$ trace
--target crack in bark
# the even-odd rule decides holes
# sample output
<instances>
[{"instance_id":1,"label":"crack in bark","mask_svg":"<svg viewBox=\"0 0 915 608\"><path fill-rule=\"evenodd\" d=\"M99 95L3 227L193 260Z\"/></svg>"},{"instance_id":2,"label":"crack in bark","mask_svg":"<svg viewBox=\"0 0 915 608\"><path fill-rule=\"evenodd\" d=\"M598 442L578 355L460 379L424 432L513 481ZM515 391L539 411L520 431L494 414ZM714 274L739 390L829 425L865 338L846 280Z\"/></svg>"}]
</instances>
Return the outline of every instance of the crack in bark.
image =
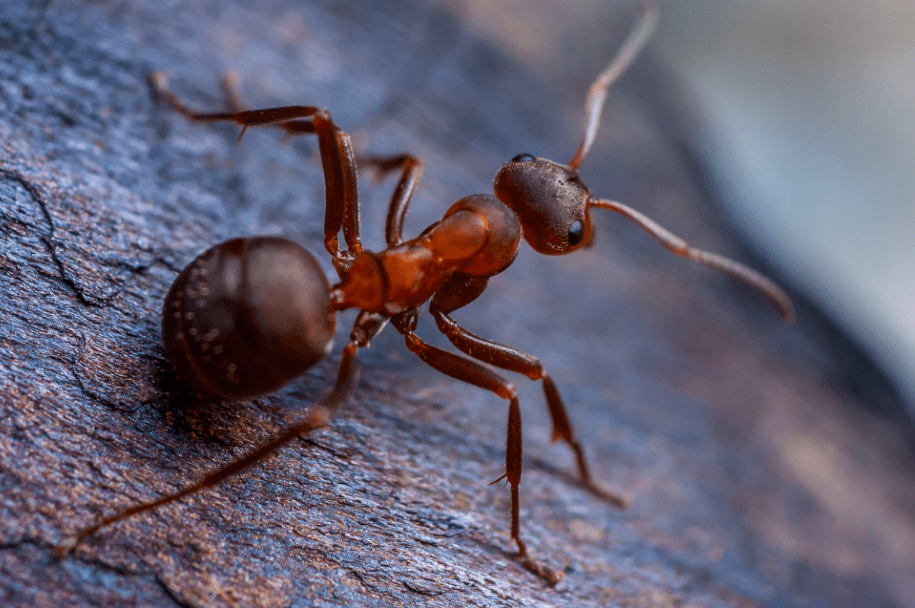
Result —
<instances>
[{"instance_id":1,"label":"crack in bark","mask_svg":"<svg viewBox=\"0 0 915 608\"><path fill-rule=\"evenodd\" d=\"M443 591L437 592L421 587L415 586L410 581L404 580L400 580L401 585L409 591L421 595L431 597L439 597L447 594L449 591Z\"/></svg>"},{"instance_id":2,"label":"crack in bark","mask_svg":"<svg viewBox=\"0 0 915 608\"><path fill-rule=\"evenodd\" d=\"M176 592L171 589L161 576L157 575L153 578L157 584L163 591L167 597L173 601L175 605L181 608L199 608L198 606L182 599L178 596Z\"/></svg>"},{"instance_id":3,"label":"crack in bark","mask_svg":"<svg viewBox=\"0 0 915 608\"><path fill-rule=\"evenodd\" d=\"M39 235L39 239L45 246L58 272L58 277L83 304L94 307L99 305L86 296L76 283L74 279L70 277L62 261L59 257L54 242L55 224L47 204L38 188L18 172L0 167L0 174L6 179L14 182L26 191L38 207L42 214L49 231L47 235Z\"/></svg>"},{"instance_id":4,"label":"crack in bark","mask_svg":"<svg viewBox=\"0 0 915 608\"><path fill-rule=\"evenodd\" d=\"M131 281L143 275L154 267L160 265L177 273L181 271L163 256L154 257L146 264L131 264L123 260L119 260L104 264L109 268L126 271L128 275L116 283L116 287L105 297L96 296L79 286L78 282L67 269L66 265L59 255L55 241L56 226L48 205L40 189L19 172L0 167L0 176L17 184L24 189L39 208L48 228L48 234L37 237L44 244L53 263L57 269L57 277L76 297L81 304L94 308L108 308L129 285Z\"/></svg>"},{"instance_id":5,"label":"crack in bark","mask_svg":"<svg viewBox=\"0 0 915 608\"><path fill-rule=\"evenodd\" d=\"M6 541L0 542L0 550L9 550L16 549L22 546L31 545L38 547L50 547L50 545L39 539L35 538L24 537L16 540Z\"/></svg>"}]
</instances>

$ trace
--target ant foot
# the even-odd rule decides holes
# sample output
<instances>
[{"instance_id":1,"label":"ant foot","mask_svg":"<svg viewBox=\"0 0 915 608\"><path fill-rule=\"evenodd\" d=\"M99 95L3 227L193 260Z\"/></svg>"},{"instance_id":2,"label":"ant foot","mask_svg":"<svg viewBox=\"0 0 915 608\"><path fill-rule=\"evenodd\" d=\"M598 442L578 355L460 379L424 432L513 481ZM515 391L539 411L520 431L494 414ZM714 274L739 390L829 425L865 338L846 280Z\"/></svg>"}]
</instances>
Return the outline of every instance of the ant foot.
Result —
<instances>
[{"instance_id":1,"label":"ant foot","mask_svg":"<svg viewBox=\"0 0 915 608\"><path fill-rule=\"evenodd\" d=\"M583 484L586 489L599 498L609 503L619 509L627 509L631 502L630 496L614 493L599 486L593 482L584 482Z\"/></svg>"},{"instance_id":2,"label":"ant foot","mask_svg":"<svg viewBox=\"0 0 915 608\"><path fill-rule=\"evenodd\" d=\"M71 536L66 538L52 548L56 558L61 559L71 552L81 540L79 536Z\"/></svg>"},{"instance_id":3,"label":"ant foot","mask_svg":"<svg viewBox=\"0 0 915 608\"><path fill-rule=\"evenodd\" d=\"M523 556L521 559L521 564L523 567L543 580L551 587L556 585L564 577L564 573L549 567L528 556Z\"/></svg>"},{"instance_id":4,"label":"ant foot","mask_svg":"<svg viewBox=\"0 0 915 608\"><path fill-rule=\"evenodd\" d=\"M530 556L527 551L526 545L521 539L516 537L515 540L519 550L518 556L522 566L546 582L550 587L554 586L564 577L564 573L549 567Z\"/></svg>"}]
</instances>

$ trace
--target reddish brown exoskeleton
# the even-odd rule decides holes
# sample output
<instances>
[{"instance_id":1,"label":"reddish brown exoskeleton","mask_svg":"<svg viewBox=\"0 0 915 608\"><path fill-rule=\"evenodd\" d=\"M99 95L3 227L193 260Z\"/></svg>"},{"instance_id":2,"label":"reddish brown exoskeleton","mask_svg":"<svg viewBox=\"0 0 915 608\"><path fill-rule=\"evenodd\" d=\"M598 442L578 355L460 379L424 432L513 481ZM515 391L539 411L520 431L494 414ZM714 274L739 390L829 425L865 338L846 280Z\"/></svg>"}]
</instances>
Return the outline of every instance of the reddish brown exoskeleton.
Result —
<instances>
[{"instance_id":1,"label":"reddish brown exoskeleton","mask_svg":"<svg viewBox=\"0 0 915 608\"><path fill-rule=\"evenodd\" d=\"M591 86L586 104L586 128L578 151L568 166L522 153L501 167L494 180L494 194L469 195L452 205L440 220L411 240L402 240L403 220L422 170L422 163L411 155L360 160L381 173L401 171L387 217L385 250L366 251L360 242L356 163L349 136L336 126L327 111L310 105L241 111L236 97L229 92L231 113L195 113L164 87L162 76L152 75L159 96L175 110L196 121L233 121L244 127L275 125L292 134L317 135L326 184L325 246L332 258L340 281L330 286L313 255L284 238L260 236L234 239L206 250L178 275L163 306L163 338L168 358L186 383L203 396L241 398L273 391L298 376L329 352L334 336L336 311L353 308L360 311L343 354L333 392L310 408L303 420L272 441L179 492L111 515L63 541L57 548L62 554L104 526L158 507L215 484L265 458L296 437L329 423L355 385L358 353L390 322L405 338L407 348L428 365L456 379L484 388L509 401L505 478L511 488L511 536L517 546L521 564L552 584L562 575L531 557L519 532L519 489L522 467L521 416L514 386L484 364L541 380L553 425L553 438L562 440L573 450L583 485L621 508L627 500L599 489L592 481L581 446L575 437L557 388L536 357L474 335L458 325L449 314L475 300L484 291L490 278L511 266L523 236L534 250L547 255L567 254L586 245L591 237L591 209L610 209L633 221L675 254L715 268L752 287L770 300L787 321L794 316L791 301L779 287L758 273L732 260L693 248L639 212L617 202L595 198L577 173L594 140L608 87L625 70L649 36L657 16L649 6L613 61ZM426 301L438 327L465 357L426 344L414 333L419 309ZM338 234L342 230L346 248L339 248Z\"/></svg>"}]
</instances>

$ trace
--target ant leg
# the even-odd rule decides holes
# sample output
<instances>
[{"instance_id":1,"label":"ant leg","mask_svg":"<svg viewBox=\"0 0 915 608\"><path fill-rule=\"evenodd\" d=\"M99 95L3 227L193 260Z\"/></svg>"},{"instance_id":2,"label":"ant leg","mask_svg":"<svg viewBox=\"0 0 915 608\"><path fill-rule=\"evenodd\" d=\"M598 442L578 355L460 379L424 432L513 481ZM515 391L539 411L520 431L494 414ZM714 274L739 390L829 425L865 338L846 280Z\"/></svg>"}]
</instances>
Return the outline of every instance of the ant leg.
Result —
<instances>
[{"instance_id":1,"label":"ant leg","mask_svg":"<svg viewBox=\"0 0 915 608\"><path fill-rule=\"evenodd\" d=\"M193 121L205 122L228 121L234 120L235 111L221 112L198 112L190 108L180 100L180 98L167 87L167 77L163 72L157 71L152 71L148 77L149 83L153 89L157 97L164 102L176 112ZM227 99L228 104L231 108L233 100Z\"/></svg>"},{"instance_id":2,"label":"ant leg","mask_svg":"<svg viewBox=\"0 0 915 608\"><path fill-rule=\"evenodd\" d=\"M281 435L259 447L247 455L209 474L196 483L189 486L180 491L150 502L144 503L125 509L120 512L102 519L97 523L61 541L54 549L58 557L62 557L84 540L102 528L135 515L150 511L217 484L229 477L241 472L271 455L292 440L313 430L327 425L343 403L352 392L358 378L358 361L356 355L360 344L351 340L344 349L335 386L331 392L309 408L304 419L288 429Z\"/></svg>"},{"instance_id":3,"label":"ant leg","mask_svg":"<svg viewBox=\"0 0 915 608\"><path fill-rule=\"evenodd\" d=\"M159 97L173 109L190 120L206 122L233 121L243 127L240 138L250 126L276 126L283 129L290 135L315 133L318 138L326 189L325 236L325 248L333 256L335 266L339 272L348 267L355 255L362 251L359 233L359 214L356 163L349 135L334 124L329 112L314 106L290 106L233 112L204 113L193 111L166 87L165 76L160 72L151 72L150 82ZM337 234L342 230L348 250L340 253ZM230 92L229 104L239 104L240 100Z\"/></svg>"},{"instance_id":4,"label":"ant leg","mask_svg":"<svg viewBox=\"0 0 915 608\"><path fill-rule=\"evenodd\" d=\"M359 158L359 163L363 166L367 165L375 169L379 179L389 172L401 168L401 178L392 196L386 223L386 243L389 248L398 245L402 242L402 231L404 219L410 202L423 170L423 165L420 159L408 154L389 157L369 157Z\"/></svg>"},{"instance_id":5,"label":"ant leg","mask_svg":"<svg viewBox=\"0 0 915 608\"><path fill-rule=\"evenodd\" d=\"M238 76L233 72L226 73L221 80L224 95L228 111L224 112L199 112L190 108L173 92L167 86L167 77L163 72L154 71L149 74L149 82L157 97L166 104L174 111L184 116L191 121L202 122L214 122L225 121L238 122L236 116L245 110L245 105L238 91ZM292 134L316 133L310 117L312 113L288 117L284 121L276 123L263 123L279 127ZM304 106L296 106L297 109Z\"/></svg>"},{"instance_id":6,"label":"ant leg","mask_svg":"<svg viewBox=\"0 0 915 608\"><path fill-rule=\"evenodd\" d=\"M520 538L519 495L522 467L522 441L520 408L514 385L480 364L424 343L414 333L416 318L415 310L393 317L392 322L404 336L408 349L433 368L453 378L488 390L509 401L508 428L506 446L506 466L504 475L497 480L506 479L511 487L511 536L518 548L521 565L551 585L556 584L564 574L542 564L529 555L524 541Z\"/></svg>"},{"instance_id":7,"label":"ant leg","mask_svg":"<svg viewBox=\"0 0 915 608\"><path fill-rule=\"evenodd\" d=\"M296 125L303 122L295 119L309 118L318 139L325 180L326 200L325 229L325 247L332 256L339 274L350 265L354 256L362 251L359 230L359 211L356 163L350 137L334 123L329 112L313 106L287 106L282 107L243 111L234 115L234 120L245 129L252 126L275 125ZM348 250L340 253L337 234L342 229ZM297 126L293 132L304 133Z\"/></svg>"},{"instance_id":8,"label":"ant leg","mask_svg":"<svg viewBox=\"0 0 915 608\"><path fill-rule=\"evenodd\" d=\"M356 163L349 135L334 123L329 112L313 106L287 106L282 107L243 111L234 115L234 120L245 129L252 126L296 124L302 122L295 119L311 118L311 123L318 140L325 180L326 200L325 225L325 248L333 257L339 274L350 265L354 256L362 251L359 230L359 211ZM340 253L337 234L342 229L348 250Z\"/></svg>"},{"instance_id":9,"label":"ant leg","mask_svg":"<svg viewBox=\"0 0 915 608\"><path fill-rule=\"evenodd\" d=\"M479 337L461 327L450 317L449 313L468 304L477 298L486 288L489 279L458 274L452 277L433 297L430 304L430 310L440 330L456 348L476 359L503 369L523 374L532 380L541 380L553 426L552 441L561 439L568 445L575 455L581 482L588 490L619 508L626 508L629 502L628 498L607 491L599 487L592 479L581 444L575 437L563 401L557 388L537 357Z\"/></svg>"}]
</instances>

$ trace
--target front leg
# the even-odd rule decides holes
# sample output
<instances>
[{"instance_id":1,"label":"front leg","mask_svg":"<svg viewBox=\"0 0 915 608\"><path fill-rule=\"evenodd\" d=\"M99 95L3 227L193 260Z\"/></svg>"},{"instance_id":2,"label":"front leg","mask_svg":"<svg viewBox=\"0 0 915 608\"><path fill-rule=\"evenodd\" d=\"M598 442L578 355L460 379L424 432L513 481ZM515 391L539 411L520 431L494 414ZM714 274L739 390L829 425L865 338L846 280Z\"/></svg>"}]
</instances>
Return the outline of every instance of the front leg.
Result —
<instances>
[{"instance_id":1,"label":"front leg","mask_svg":"<svg viewBox=\"0 0 915 608\"><path fill-rule=\"evenodd\" d=\"M591 492L619 508L626 508L630 502L627 497L612 493L598 486L592 479L581 444L576 438L563 401L557 388L537 357L479 337L459 326L448 313L473 301L483 292L489 279L456 274L431 298L430 309L439 329L456 348L476 359L503 369L523 374L533 380L541 380L553 426L552 441L562 440L569 446L575 456L582 484Z\"/></svg>"},{"instance_id":2,"label":"front leg","mask_svg":"<svg viewBox=\"0 0 915 608\"><path fill-rule=\"evenodd\" d=\"M453 378L488 390L509 401L508 427L506 445L506 465L504 475L497 480L505 479L511 485L511 537L516 543L522 565L551 585L555 585L563 577L563 573L546 566L529 555L526 544L520 537L519 495L522 467L522 438L520 409L515 387L508 381L479 363L426 344L414 333L416 317L415 309L392 318L392 323L404 336L408 349L433 368Z\"/></svg>"}]
</instances>

